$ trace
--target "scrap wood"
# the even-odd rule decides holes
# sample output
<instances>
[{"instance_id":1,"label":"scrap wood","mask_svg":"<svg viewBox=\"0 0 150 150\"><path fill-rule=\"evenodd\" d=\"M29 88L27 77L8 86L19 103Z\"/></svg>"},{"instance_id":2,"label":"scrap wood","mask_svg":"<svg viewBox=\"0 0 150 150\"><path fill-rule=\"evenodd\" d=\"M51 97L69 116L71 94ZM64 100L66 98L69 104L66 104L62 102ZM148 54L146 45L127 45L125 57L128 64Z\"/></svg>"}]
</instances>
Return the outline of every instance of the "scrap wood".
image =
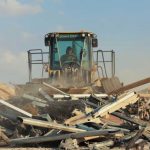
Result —
<instances>
[{"instance_id":1,"label":"scrap wood","mask_svg":"<svg viewBox=\"0 0 150 150\"><path fill-rule=\"evenodd\" d=\"M74 109L72 113L74 115L78 115L83 114L83 112L77 109Z\"/></svg>"},{"instance_id":2,"label":"scrap wood","mask_svg":"<svg viewBox=\"0 0 150 150\"><path fill-rule=\"evenodd\" d=\"M137 101L138 97L135 93L131 93L124 96L118 97L118 100L111 102L97 97L92 95L91 98L87 97L90 103L86 104L82 99L83 104L81 106L81 102L76 101L59 101L68 104L64 105L55 101L51 101L45 100L52 107L46 107L43 109L38 108L40 116L33 117L39 119L35 119L24 117L18 117L21 119L23 127L29 127L33 128L28 131L30 132L34 132L33 135L29 133L25 134L18 130L18 136L24 138L12 139L10 140L10 144L23 145L21 144L34 143L32 144L61 140L70 139L76 139L78 146L81 146L81 142L87 143L89 140L91 144L92 142L92 146L96 148L96 146L102 148L110 148L110 145L102 146L100 145L105 143L106 140L112 140L114 144L112 146L116 146L116 140L118 141L118 145L121 146L124 141L127 142L132 140L135 136L140 131L138 127L143 126L143 125L139 120L137 121L134 119L126 116L123 111L117 111L121 108L124 108L131 103L135 103ZM139 137L144 138L150 141L150 136L149 129L148 126L138 138L133 141L134 145L141 143L138 141ZM55 119L60 123L44 121L39 117L43 114L49 114L53 121ZM62 121L57 120L55 116L62 116L63 117ZM71 117L71 113L74 110L75 117ZM132 130L136 134L129 135ZM65 122L68 126L64 125L64 120L69 117ZM128 123L122 125L123 120ZM124 139L125 136L128 136L128 139ZM54 118L51 113L55 114ZM67 117L66 118L65 113L67 113ZM116 116L117 120L113 118ZM87 131L92 129L94 131ZM74 124L77 127L73 127ZM106 130L108 132L102 132ZM33 137L27 137L31 135ZM82 122L84 123L82 127ZM80 107L77 107L78 104ZM23 108L24 110L29 111ZM71 95L67 95L68 97ZM73 106L71 103L73 102ZM113 120L115 124L113 124ZM86 129L85 124L87 127ZM93 102L92 100L93 97Z\"/></svg>"},{"instance_id":3,"label":"scrap wood","mask_svg":"<svg viewBox=\"0 0 150 150\"><path fill-rule=\"evenodd\" d=\"M124 123L124 119L123 121L122 119L118 117L113 115L113 113L108 115L107 115L104 117L102 118L105 118L106 122L108 120L114 123L115 124L120 125Z\"/></svg>"},{"instance_id":4,"label":"scrap wood","mask_svg":"<svg viewBox=\"0 0 150 150\"><path fill-rule=\"evenodd\" d=\"M6 142L8 145L10 141L8 137L3 133L1 129L0 130L0 138L5 142Z\"/></svg>"},{"instance_id":5,"label":"scrap wood","mask_svg":"<svg viewBox=\"0 0 150 150\"><path fill-rule=\"evenodd\" d=\"M149 121L150 119L150 97L149 96L150 94L144 94L140 95L140 94L138 95L142 97L139 98L141 98L139 102L136 107L137 107L136 111L137 110L139 111L137 112L141 120Z\"/></svg>"},{"instance_id":6,"label":"scrap wood","mask_svg":"<svg viewBox=\"0 0 150 150\"><path fill-rule=\"evenodd\" d=\"M132 104L138 101L139 98L138 98L137 94L136 94L133 92L124 97L111 104L109 104L100 109L99 111L94 114L96 118L97 117L100 116L102 117L110 113L115 112L115 111L120 109L121 108L125 108L127 105Z\"/></svg>"},{"instance_id":7,"label":"scrap wood","mask_svg":"<svg viewBox=\"0 0 150 150\"><path fill-rule=\"evenodd\" d=\"M104 118L100 118L101 122L104 124L115 125L113 126L117 125L115 126L120 125L124 123L120 122L119 123L114 120L112 120L108 118L102 117Z\"/></svg>"},{"instance_id":8,"label":"scrap wood","mask_svg":"<svg viewBox=\"0 0 150 150\"><path fill-rule=\"evenodd\" d=\"M146 141L142 139L138 139L135 143L134 146L136 149L140 149L143 150L147 148L145 148L146 142Z\"/></svg>"},{"instance_id":9,"label":"scrap wood","mask_svg":"<svg viewBox=\"0 0 150 150\"><path fill-rule=\"evenodd\" d=\"M59 147L60 149L69 150L76 150L80 149L78 143L77 139L73 139L69 138L70 139L67 139L63 141L62 140Z\"/></svg>"},{"instance_id":10,"label":"scrap wood","mask_svg":"<svg viewBox=\"0 0 150 150\"><path fill-rule=\"evenodd\" d=\"M139 97L144 98L150 99L148 98L150 98L150 94L141 93L137 95L139 95Z\"/></svg>"},{"instance_id":11,"label":"scrap wood","mask_svg":"<svg viewBox=\"0 0 150 150\"><path fill-rule=\"evenodd\" d=\"M149 142L150 140L150 126L148 124L145 128L144 133L143 131L143 135L148 139Z\"/></svg>"},{"instance_id":12,"label":"scrap wood","mask_svg":"<svg viewBox=\"0 0 150 150\"><path fill-rule=\"evenodd\" d=\"M99 109L95 109L95 110L88 114L84 114L76 117L75 119L70 122L72 126L73 125L87 122L92 121L93 118L102 117L106 116L108 114L115 112L115 111L120 109L121 108L125 108L126 105L127 107L127 105L135 103L139 99L137 95L138 94L136 94L133 92L120 99L110 104L108 104L103 107Z\"/></svg>"},{"instance_id":13,"label":"scrap wood","mask_svg":"<svg viewBox=\"0 0 150 150\"><path fill-rule=\"evenodd\" d=\"M111 135L116 135L114 134L121 132L115 129L105 129L103 130L87 131L76 133L72 133L59 135L51 136L44 136L23 138L11 139L10 142L12 144L20 145L23 144L36 143L40 143L53 141L57 141L71 138L74 139L78 139L86 137L97 136L106 135L104 136Z\"/></svg>"},{"instance_id":14,"label":"scrap wood","mask_svg":"<svg viewBox=\"0 0 150 150\"><path fill-rule=\"evenodd\" d=\"M44 121L36 119L27 118L23 117L18 117L18 119L20 119L24 125L25 124L39 127L48 128L61 130L69 132L82 132L86 130L79 129L74 127L68 127L64 125L56 123L48 122L49 121Z\"/></svg>"},{"instance_id":15,"label":"scrap wood","mask_svg":"<svg viewBox=\"0 0 150 150\"><path fill-rule=\"evenodd\" d=\"M88 146L89 148L94 150L102 148L107 147L113 146L115 142L112 140L105 140L107 141L100 142L96 142L92 144L89 144Z\"/></svg>"},{"instance_id":16,"label":"scrap wood","mask_svg":"<svg viewBox=\"0 0 150 150\"><path fill-rule=\"evenodd\" d=\"M85 115L87 114L80 112L82 113L75 115L77 116L74 116L66 120L65 119L65 124L68 125L75 125L71 122L75 122L73 121L81 119L87 116Z\"/></svg>"},{"instance_id":17,"label":"scrap wood","mask_svg":"<svg viewBox=\"0 0 150 150\"><path fill-rule=\"evenodd\" d=\"M150 99L146 100L146 98L142 98L138 104L138 112L140 119L148 121L150 120Z\"/></svg>"},{"instance_id":18,"label":"scrap wood","mask_svg":"<svg viewBox=\"0 0 150 150\"><path fill-rule=\"evenodd\" d=\"M72 114L74 115L74 116L64 121L66 122L63 122L67 125L72 125L70 124L73 120L77 119L82 116L85 116L85 114L86 113L91 113L89 112L93 111L93 109L89 107L85 107L85 112L84 114L84 112L80 111L77 109L73 110ZM96 122L96 119L95 120ZM99 121L99 123L100 123L100 122Z\"/></svg>"}]
</instances>

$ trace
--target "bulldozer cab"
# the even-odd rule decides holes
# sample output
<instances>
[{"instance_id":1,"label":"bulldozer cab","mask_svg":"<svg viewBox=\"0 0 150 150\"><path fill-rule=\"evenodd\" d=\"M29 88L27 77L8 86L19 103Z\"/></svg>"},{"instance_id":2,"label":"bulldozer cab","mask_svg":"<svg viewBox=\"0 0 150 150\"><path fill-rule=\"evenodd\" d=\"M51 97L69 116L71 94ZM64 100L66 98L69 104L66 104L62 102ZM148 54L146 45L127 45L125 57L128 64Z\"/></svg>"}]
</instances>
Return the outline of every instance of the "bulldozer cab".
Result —
<instances>
[{"instance_id":1,"label":"bulldozer cab","mask_svg":"<svg viewBox=\"0 0 150 150\"><path fill-rule=\"evenodd\" d=\"M74 33L50 33L45 35L45 45L49 47L50 61L49 68L52 70L62 70L65 65L68 65L72 63L80 68L87 70L90 70L92 66L92 44L93 46L97 46L96 44L94 45L91 43L96 39L96 35L92 33L88 32L78 32ZM72 51L69 55L68 49L69 51L69 48L73 50Z\"/></svg>"}]
</instances>

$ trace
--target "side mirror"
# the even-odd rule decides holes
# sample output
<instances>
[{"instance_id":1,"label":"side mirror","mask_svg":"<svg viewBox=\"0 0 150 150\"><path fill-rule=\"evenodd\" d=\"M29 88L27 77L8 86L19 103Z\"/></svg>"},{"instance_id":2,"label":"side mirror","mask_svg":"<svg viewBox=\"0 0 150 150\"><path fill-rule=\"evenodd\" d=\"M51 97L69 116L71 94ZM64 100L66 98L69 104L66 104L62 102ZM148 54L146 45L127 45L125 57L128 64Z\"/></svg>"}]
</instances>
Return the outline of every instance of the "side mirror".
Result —
<instances>
[{"instance_id":1,"label":"side mirror","mask_svg":"<svg viewBox=\"0 0 150 150\"><path fill-rule=\"evenodd\" d=\"M51 41L50 43L50 37L45 36L45 46L50 46L51 44L50 45Z\"/></svg>"},{"instance_id":2,"label":"side mirror","mask_svg":"<svg viewBox=\"0 0 150 150\"><path fill-rule=\"evenodd\" d=\"M98 47L98 39L97 38L93 38L92 41L92 47Z\"/></svg>"}]
</instances>

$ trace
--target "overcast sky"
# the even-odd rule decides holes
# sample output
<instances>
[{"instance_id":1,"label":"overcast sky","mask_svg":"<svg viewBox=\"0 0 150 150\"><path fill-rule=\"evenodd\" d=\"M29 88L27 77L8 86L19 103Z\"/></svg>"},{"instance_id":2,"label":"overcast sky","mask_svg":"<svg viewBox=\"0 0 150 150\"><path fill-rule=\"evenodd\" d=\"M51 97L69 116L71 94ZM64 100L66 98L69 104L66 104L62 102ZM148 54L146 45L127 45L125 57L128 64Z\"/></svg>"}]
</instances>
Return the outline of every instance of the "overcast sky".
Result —
<instances>
[{"instance_id":1,"label":"overcast sky","mask_svg":"<svg viewBox=\"0 0 150 150\"><path fill-rule=\"evenodd\" d=\"M5 82L20 83L28 81L27 50L34 48L40 48L47 50L44 46L44 35L49 32L60 31L81 31L79 30L91 31L97 34L99 41L99 49L108 50L112 49L116 51L116 74L122 82L128 83L134 81L150 76L150 71L149 67L150 61L150 1L148 0L78 0L0 0L0 81Z\"/></svg>"}]
</instances>

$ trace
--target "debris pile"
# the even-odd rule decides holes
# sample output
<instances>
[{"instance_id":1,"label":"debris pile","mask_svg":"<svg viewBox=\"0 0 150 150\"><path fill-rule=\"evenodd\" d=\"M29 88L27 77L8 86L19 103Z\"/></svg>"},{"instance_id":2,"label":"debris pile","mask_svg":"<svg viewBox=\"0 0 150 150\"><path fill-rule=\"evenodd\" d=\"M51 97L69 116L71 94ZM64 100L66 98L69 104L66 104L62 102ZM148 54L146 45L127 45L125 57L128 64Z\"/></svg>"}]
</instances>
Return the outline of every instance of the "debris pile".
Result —
<instances>
[{"instance_id":1,"label":"debris pile","mask_svg":"<svg viewBox=\"0 0 150 150\"><path fill-rule=\"evenodd\" d=\"M15 88L11 85L6 84L2 83L0 83L0 98L1 98L5 100L10 99L12 97L16 95Z\"/></svg>"},{"instance_id":2,"label":"debris pile","mask_svg":"<svg viewBox=\"0 0 150 150\"><path fill-rule=\"evenodd\" d=\"M7 101L0 99L0 145L8 147L47 147L65 149L69 150L74 149L112 149L121 148L119 149L145 148L149 149L150 133L150 127L148 122L142 121L139 116L140 108L138 107L141 101L142 95L135 92L125 92L119 95L109 95L104 93L84 94L77 92L79 94L69 94L47 83L44 83L33 95L31 92L22 93L22 95L16 96ZM55 94L51 94L51 90L55 90ZM84 89L80 90L84 92Z\"/></svg>"}]
</instances>

